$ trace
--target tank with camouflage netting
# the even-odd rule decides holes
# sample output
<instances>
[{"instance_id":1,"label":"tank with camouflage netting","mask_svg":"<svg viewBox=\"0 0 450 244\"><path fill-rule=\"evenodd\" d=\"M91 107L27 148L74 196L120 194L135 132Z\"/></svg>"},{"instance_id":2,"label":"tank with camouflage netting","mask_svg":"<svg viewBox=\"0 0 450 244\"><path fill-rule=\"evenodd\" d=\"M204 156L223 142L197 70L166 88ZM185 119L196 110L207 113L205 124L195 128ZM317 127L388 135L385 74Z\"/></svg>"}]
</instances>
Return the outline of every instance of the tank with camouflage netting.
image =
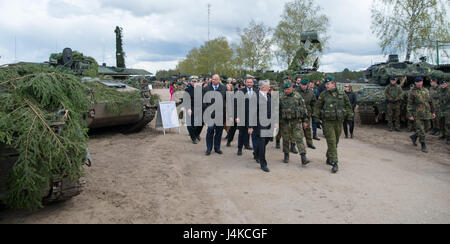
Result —
<instances>
[{"instance_id":1,"label":"tank with camouflage netting","mask_svg":"<svg viewBox=\"0 0 450 244\"><path fill-rule=\"evenodd\" d=\"M50 66L40 64L20 63L0 67L0 203L12 208L18 208L35 209L41 207L43 203L57 201L66 200L79 194L83 188L80 178L83 174L83 164L90 165L89 154L87 150L87 143L88 139L86 122L83 115L90 105L84 88L78 77Z\"/></svg>"},{"instance_id":2,"label":"tank with camouflage netting","mask_svg":"<svg viewBox=\"0 0 450 244\"><path fill-rule=\"evenodd\" d=\"M416 63L399 61L398 55L389 55L387 62L373 65L368 68L364 73L365 77L369 80L369 84L365 85L356 93L358 101L359 113L362 124L372 124L377 123L384 119L386 114L387 108L386 100L384 94L384 89L389 83L389 77L397 77L400 86L405 90L409 89L409 85L414 83L414 79L419 76L424 77L424 86L429 86L432 77L439 79L450 79L450 73L444 71L438 66L426 62L426 58L421 58L421 62ZM406 121L406 111L403 110L402 119Z\"/></svg>"}]
</instances>

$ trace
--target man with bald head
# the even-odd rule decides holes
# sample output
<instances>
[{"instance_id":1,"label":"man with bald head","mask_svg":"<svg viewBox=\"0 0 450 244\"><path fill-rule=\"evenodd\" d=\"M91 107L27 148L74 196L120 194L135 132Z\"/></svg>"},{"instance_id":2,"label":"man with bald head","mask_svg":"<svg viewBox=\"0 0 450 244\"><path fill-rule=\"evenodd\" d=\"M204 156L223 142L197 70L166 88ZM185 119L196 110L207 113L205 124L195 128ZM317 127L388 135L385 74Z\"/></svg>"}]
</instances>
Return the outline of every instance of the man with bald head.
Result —
<instances>
[{"instance_id":1,"label":"man with bald head","mask_svg":"<svg viewBox=\"0 0 450 244\"><path fill-rule=\"evenodd\" d=\"M215 122L208 124L206 139L206 143L207 149L205 155L210 156L214 145L214 151L218 154L224 154L221 150L221 142L224 124L226 118L225 113L226 99L226 95L227 89L221 82L220 76L216 73L212 78L211 83L203 89L204 98L207 93L212 92L217 92L220 94L223 104L223 114L218 114L214 111L211 115L211 118L215 120ZM209 108L207 107L213 106L218 101L214 98L208 103L203 103L203 111ZM216 116L223 116L221 122L222 123L217 123ZM205 117L204 119L205 123L206 121Z\"/></svg>"}]
</instances>

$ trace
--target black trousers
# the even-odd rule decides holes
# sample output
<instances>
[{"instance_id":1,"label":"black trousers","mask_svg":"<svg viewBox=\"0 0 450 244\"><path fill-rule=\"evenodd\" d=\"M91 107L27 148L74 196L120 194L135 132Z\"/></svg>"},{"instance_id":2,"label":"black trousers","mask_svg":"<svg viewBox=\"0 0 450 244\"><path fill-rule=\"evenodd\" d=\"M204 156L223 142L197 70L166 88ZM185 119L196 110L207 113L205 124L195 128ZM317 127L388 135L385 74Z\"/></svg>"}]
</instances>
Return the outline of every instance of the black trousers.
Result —
<instances>
[{"instance_id":1,"label":"black trousers","mask_svg":"<svg viewBox=\"0 0 450 244\"><path fill-rule=\"evenodd\" d=\"M192 141L193 140L197 139L199 138L201 133L203 129L203 126L187 126L187 129L189 133L189 135Z\"/></svg>"},{"instance_id":2,"label":"black trousers","mask_svg":"<svg viewBox=\"0 0 450 244\"><path fill-rule=\"evenodd\" d=\"M208 126L206 138L206 141L207 151L212 151L213 146L215 151L219 151L221 147L221 142L223 131L223 126L219 126L213 125L215 126Z\"/></svg>"},{"instance_id":3,"label":"black trousers","mask_svg":"<svg viewBox=\"0 0 450 244\"><path fill-rule=\"evenodd\" d=\"M354 129L354 120L344 120L343 124L344 132L345 135L348 136L348 130L350 130L350 134L353 135Z\"/></svg>"},{"instance_id":4,"label":"black trousers","mask_svg":"<svg viewBox=\"0 0 450 244\"><path fill-rule=\"evenodd\" d=\"M255 135L256 140L258 141L257 146L255 150L255 154L256 154L259 161L261 165L261 167L265 167L267 166L266 155L266 147L270 140L271 139L266 137L262 137L259 135Z\"/></svg>"},{"instance_id":5,"label":"black trousers","mask_svg":"<svg viewBox=\"0 0 450 244\"><path fill-rule=\"evenodd\" d=\"M229 127L228 133L228 137L227 142L230 142L231 143L234 139L237 128L237 124L235 122L234 126Z\"/></svg>"}]
</instances>

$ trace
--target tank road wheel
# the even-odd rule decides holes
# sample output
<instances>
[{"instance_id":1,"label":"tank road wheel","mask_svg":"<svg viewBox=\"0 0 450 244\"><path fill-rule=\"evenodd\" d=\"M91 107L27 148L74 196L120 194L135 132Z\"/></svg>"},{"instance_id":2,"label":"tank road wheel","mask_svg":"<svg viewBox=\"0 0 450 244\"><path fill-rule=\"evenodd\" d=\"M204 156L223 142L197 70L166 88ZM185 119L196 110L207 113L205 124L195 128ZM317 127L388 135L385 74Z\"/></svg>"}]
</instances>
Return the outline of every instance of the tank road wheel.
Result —
<instances>
[{"instance_id":1,"label":"tank road wheel","mask_svg":"<svg viewBox=\"0 0 450 244\"><path fill-rule=\"evenodd\" d=\"M360 119L362 124L376 124L377 122L377 117L376 110L373 106L367 105L369 106L364 106L364 105L359 107L359 111Z\"/></svg>"},{"instance_id":2,"label":"tank road wheel","mask_svg":"<svg viewBox=\"0 0 450 244\"><path fill-rule=\"evenodd\" d=\"M142 119L138 122L130 126L129 128L125 129L123 133L127 133L125 134L131 133L135 133L139 132L149 123L153 120L156 115L157 107L151 107L144 111L144 115Z\"/></svg>"}]
</instances>

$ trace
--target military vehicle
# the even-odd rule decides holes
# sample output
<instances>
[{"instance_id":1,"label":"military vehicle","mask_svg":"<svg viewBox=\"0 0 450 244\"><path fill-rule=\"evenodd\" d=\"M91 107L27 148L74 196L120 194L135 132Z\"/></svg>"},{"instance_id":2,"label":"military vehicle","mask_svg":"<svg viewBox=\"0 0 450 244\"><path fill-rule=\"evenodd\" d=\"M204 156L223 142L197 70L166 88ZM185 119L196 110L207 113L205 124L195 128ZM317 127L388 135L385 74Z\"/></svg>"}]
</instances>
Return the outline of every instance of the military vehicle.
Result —
<instances>
[{"instance_id":1,"label":"military vehicle","mask_svg":"<svg viewBox=\"0 0 450 244\"><path fill-rule=\"evenodd\" d=\"M41 203L48 203L67 200L79 194L84 184L80 179L83 164L91 165L90 157L87 148L87 130L81 113L88 104L88 99L84 96L85 92L77 78L72 75L59 72L47 65L27 63L20 63L12 65L0 66L0 204L6 203L7 207L37 209ZM57 78L64 82L48 85ZM56 95L56 91L66 90ZM74 88L69 91L67 87Z\"/></svg>"},{"instance_id":2,"label":"military vehicle","mask_svg":"<svg viewBox=\"0 0 450 244\"><path fill-rule=\"evenodd\" d=\"M388 56L387 62L376 64L371 66L365 70L364 75L368 79L368 83L364 84L360 90L356 92L359 108L359 113L362 124L375 124L385 119L387 109L387 105L384 92L385 87L390 83L389 78L392 76L397 77L400 85L405 91L409 89L409 85L414 83L414 79L419 76L424 77L424 86L426 87L430 85L430 81L432 77L439 79L450 79L450 73L445 69L446 65L440 66L433 65L426 62L426 58L422 57L418 63L406 62L400 62L398 56L398 55L393 54ZM402 119L406 121L406 111L403 110Z\"/></svg>"},{"instance_id":3,"label":"military vehicle","mask_svg":"<svg viewBox=\"0 0 450 244\"><path fill-rule=\"evenodd\" d=\"M81 55L77 52L72 52L71 48L65 48L61 54L52 54L50 58L50 64L58 67L70 69L79 75L83 76L97 73L91 69L96 69L99 74L111 77L113 79L98 78L86 77L82 79L83 83L87 86L92 105L91 109L85 114L89 129L93 129L116 126L122 126L127 133L138 132L154 119L157 109L158 100L155 95L152 95L148 85L145 80L130 84L140 85L136 88L116 80L128 78L133 75L143 75L148 74L141 70L128 69L124 68L106 67L106 65L98 66L96 62L91 58ZM75 57L73 53L77 54Z\"/></svg>"}]
</instances>

